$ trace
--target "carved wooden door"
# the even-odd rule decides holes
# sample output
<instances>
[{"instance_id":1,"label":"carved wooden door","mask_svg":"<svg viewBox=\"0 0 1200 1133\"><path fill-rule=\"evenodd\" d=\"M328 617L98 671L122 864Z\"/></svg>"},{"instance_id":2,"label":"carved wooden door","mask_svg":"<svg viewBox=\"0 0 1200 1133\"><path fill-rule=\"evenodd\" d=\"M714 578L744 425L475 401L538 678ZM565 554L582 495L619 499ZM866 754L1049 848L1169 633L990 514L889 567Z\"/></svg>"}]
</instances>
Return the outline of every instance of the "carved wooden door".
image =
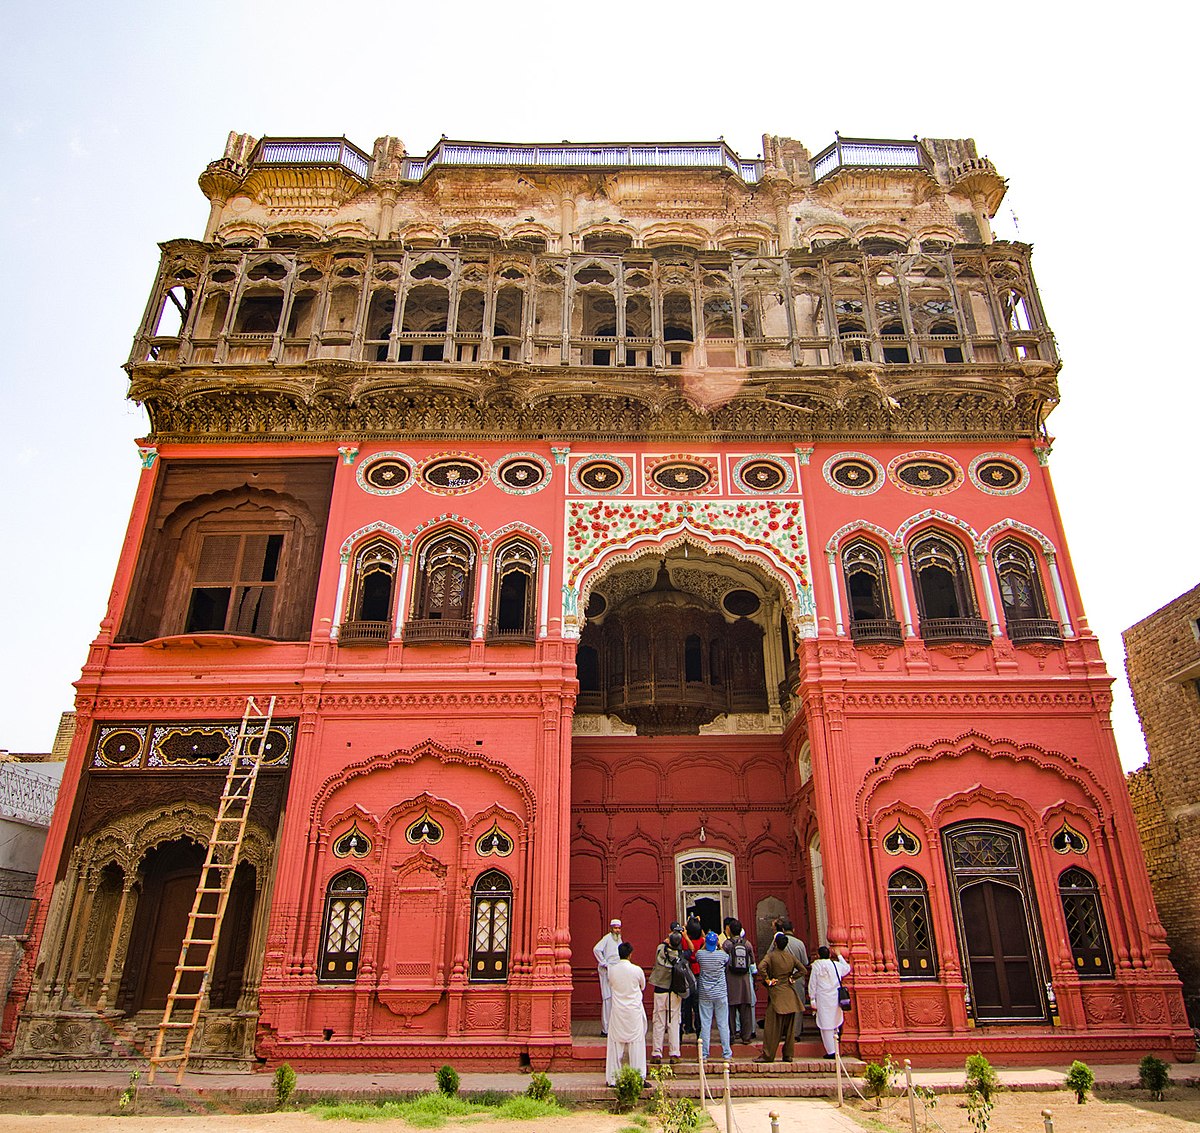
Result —
<instances>
[{"instance_id":1,"label":"carved wooden door","mask_svg":"<svg viewBox=\"0 0 1200 1133\"><path fill-rule=\"evenodd\" d=\"M1032 944L1022 895L1016 888L993 881L984 880L963 888L960 898L975 1015L978 1020L1023 1019L1040 1020L1044 1018L1044 1009L1038 984Z\"/></svg>"},{"instance_id":2,"label":"carved wooden door","mask_svg":"<svg viewBox=\"0 0 1200 1133\"><path fill-rule=\"evenodd\" d=\"M164 878L147 942L145 972L138 1010L161 1010L165 1005L179 959L180 949L199 879L199 872L187 871Z\"/></svg>"}]
</instances>

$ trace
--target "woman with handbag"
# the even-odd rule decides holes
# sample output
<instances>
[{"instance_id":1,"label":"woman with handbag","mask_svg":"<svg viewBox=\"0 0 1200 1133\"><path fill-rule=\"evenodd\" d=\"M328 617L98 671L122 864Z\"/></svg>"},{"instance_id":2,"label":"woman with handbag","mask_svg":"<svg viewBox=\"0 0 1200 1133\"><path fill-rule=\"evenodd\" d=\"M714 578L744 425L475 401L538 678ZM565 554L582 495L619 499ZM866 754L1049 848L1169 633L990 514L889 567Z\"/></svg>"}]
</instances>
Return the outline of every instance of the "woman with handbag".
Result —
<instances>
[{"instance_id":1,"label":"woman with handbag","mask_svg":"<svg viewBox=\"0 0 1200 1133\"><path fill-rule=\"evenodd\" d=\"M843 1006L849 1000L842 986L842 980L851 970L851 966L839 953L832 959L830 949L822 944L818 951L819 958L813 963L809 976L808 991L825 1050L825 1059L835 1059L838 1033L844 1019Z\"/></svg>"}]
</instances>

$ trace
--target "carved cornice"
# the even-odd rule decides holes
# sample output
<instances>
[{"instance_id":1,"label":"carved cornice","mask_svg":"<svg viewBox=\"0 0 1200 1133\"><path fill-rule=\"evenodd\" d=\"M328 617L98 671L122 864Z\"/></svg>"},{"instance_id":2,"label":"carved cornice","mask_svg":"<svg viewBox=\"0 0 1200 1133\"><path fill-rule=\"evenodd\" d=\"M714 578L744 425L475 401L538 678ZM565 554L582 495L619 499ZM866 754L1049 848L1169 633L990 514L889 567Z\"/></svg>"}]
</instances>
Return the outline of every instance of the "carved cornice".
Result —
<instances>
[{"instance_id":1,"label":"carved cornice","mask_svg":"<svg viewBox=\"0 0 1200 1133\"><path fill-rule=\"evenodd\" d=\"M772 436L787 439L910 437L928 441L966 436L1000 438L1035 437L1046 406L1058 400L1055 372L1030 376L1000 365L979 367L972 374L908 373L867 385L840 369L798 372L740 371L728 401L712 408L692 401L673 375L606 376L598 393L594 375L499 367L452 373L407 370L401 375L378 366L349 364L337 373L323 363L282 368L178 368L144 362L132 368L129 397L144 404L153 424L149 442L306 439L487 437L509 439L550 434L566 440L613 436L712 439Z\"/></svg>"},{"instance_id":2,"label":"carved cornice","mask_svg":"<svg viewBox=\"0 0 1200 1133\"><path fill-rule=\"evenodd\" d=\"M1060 710L1064 708L1091 711L1096 707L1095 695L1089 692L1056 691L1047 693L1014 691L977 693L961 691L948 692L895 692L845 693L844 704L847 710L870 711L887 710L906 711L912 709L954 711L960 710L981 711L1010 710Z\"/></svg>"}]
</instances>

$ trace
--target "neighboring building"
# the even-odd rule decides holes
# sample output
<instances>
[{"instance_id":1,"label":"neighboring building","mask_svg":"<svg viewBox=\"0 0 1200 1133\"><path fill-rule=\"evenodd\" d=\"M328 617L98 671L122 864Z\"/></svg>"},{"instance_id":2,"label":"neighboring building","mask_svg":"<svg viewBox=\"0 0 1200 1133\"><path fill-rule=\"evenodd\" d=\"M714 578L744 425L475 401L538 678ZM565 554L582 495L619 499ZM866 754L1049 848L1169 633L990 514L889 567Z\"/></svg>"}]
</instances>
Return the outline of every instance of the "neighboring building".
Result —
<instances>
[{"instance_id":1,"label":"neighboring building","mask_svg":"<svg viewBox=\"0 0 1200 1133\"><path fill-rule=\"evenodd\" d=\"M1182 980L1185 1000L1192 1023L1200 1026L1200 584L1125 631L1126 668L1150 758L1128 781L1155 899L1160 908L1174 965Z\"/></svg>"},{"instance_id":2,"label":"neighboring building","mask_svg":"<svg viewBox=\"0 0 1200 1133\"><path fill-rule=\"evenodd\" d=\"M854 964L855 1007L845 1037L865 1055L1134 1058L1152 1049L1189 1058L1195 1049L1147 879L1109 723L1109 678L1085 621L1046 467L1059 363L1023 244L994 242L989 226L1006 184L971 141L838 141L815 156L793 139L766 137L763 160L743 160L723 143L520 145L442 141L424 158L383 137L369 156L343 139L260 139L237 134L200 180L212 206L204 239L168 241L129 364L130 395L150 413L141 480L109 607L78 684L79 728L39 887L38 958L22 969L5 1027L16 1067L101 1064L152 1036L165 1000L238 719L248 696L277 696L275 724L196 1052L203 1058L348 1068L441 1063L564 1065L573 1022L599 1012L592 946L616 914L645 964L670 920L694 911L710 926L735 913L765 942L772 916L787 910L806 939L841 945Z\"/></svg>"},{"instance_id":3,"label":"neighboring building","mask_svg":"<svg viewBox=\"0 0 1200 1133\"><path fill-rule=\"evenodd\" d=\"M52 751L48 753L16 753L0 749L0 1000L6 997L27 939L25 934L30 918L36 880L71 741L74 736L75 713L65 711L61 716Z\"/></svg>"}]
</instances>

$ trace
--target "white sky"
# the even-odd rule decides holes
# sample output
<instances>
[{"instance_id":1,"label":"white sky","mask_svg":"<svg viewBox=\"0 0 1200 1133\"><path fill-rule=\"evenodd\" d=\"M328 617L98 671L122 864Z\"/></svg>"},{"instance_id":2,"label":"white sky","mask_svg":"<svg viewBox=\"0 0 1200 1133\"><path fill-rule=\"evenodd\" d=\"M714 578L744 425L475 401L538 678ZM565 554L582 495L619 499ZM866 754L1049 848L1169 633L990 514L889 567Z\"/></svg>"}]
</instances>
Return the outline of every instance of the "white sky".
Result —
<instances>
[{"instance_id":1,"label":"white sky","mask_svg":"<svg viewBox=\"0 0 1200 1133\"><path fill-rule=\"evenodd\" d=\"M1194 325L1200 286L1186 249L1196 238L1196 18L1185 5L952 4L642 3L332 3L211 0L196 5L94 1L10 5L0 45L0 385L9 490L0 494L0 583L8 599L0 661L0 748L47 751L105 607L139 469L133 439L147 430L144 412L124 400L124 363L156 270L159 240L202 236L208 206L195 182L206 163L222 155L226 133L344 135L369 152L376 136L394 133L421 154L440 136L498 140L699 140L723 135L743 156L758 156L763 132L795 136L816 152L839 130L851 137L973 137L1012 184L995 229L1036 244L1033 267L1065 364L1051 468L1090 624L1117 679L1114 721L1125 767L1142 763L1145 750L1124 682L1121 632L1200 580L1195 507L1198 390Z\"/></svg>"}]
</instances>

